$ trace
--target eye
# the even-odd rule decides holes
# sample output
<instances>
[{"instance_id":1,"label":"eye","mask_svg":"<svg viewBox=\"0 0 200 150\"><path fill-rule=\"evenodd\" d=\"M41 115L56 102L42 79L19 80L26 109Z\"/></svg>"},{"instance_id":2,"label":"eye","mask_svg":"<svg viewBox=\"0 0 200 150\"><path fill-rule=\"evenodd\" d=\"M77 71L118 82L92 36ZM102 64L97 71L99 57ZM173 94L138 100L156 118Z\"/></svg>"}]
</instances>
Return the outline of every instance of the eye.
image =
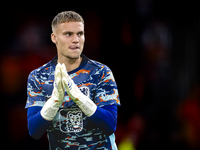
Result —
<instances>
[{"instance_id":1,"label":"eye","mask_svg":"<svg viewBox=\"0 0 200 150\"><path fill-rule=\"evenodd\" d=\"M71 36L73 34L71 33L66 33L66 36Z\"/></svg>"},{"instance_id":2,"label":"eye","mask_svg":"<svg viewBox=\"0 0 200 150\"><path fill-rule=\"evenodd\" d=\"M77 34L79 37L83 35L83 34L82 30L81 32L78 32Z\"/></svg>"},{"instance_id":3,"label":"eye","mask_svg":"<svg viewBox=\"0 0 200 150\"><path fill-rule=\"evenodd\" d=\"M64 32L63 35L68 36L70 36L74 33L70 32Z\"/></svg>"}]
</instances>

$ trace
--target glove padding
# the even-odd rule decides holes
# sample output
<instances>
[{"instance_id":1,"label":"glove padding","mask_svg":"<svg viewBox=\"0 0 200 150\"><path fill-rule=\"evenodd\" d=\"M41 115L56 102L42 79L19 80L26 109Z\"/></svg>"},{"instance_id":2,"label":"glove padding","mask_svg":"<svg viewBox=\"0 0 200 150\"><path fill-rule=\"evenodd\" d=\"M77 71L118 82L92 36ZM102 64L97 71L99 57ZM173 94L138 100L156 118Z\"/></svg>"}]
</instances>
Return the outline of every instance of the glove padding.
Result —
<instances>
[{"instance_id":1,"label":"glove padding","mask_svg":"<svg viewBox=\"0 0 200 150\"><path fill-rule=\"evenodd\" d=\"M53 120L53 119L57 112L59 108L63 101L64 97L64 88L62 82L62 75L61 68L62 66L59 62L56 66L54 78L54 86L51 98L49 99L48 100L45 104L41 111L41 116L45 119L49 121Z\"/></svg>"},{"instance_id":2,"label":"glove padding","mask_svg":"<svg viewBox=\"0 0 200 150\"><path fill-rule=\"evenodd\" d=\"M67 92L69 96L79 107L85 114L85 115L89 117L93 115L97 108L97 105L89 98L80 91L74 82L68 74L66 69L65 64L62 64L61 70L62 74L62 79L63 87L65 87Z\"/></svg>"}]
</instances>

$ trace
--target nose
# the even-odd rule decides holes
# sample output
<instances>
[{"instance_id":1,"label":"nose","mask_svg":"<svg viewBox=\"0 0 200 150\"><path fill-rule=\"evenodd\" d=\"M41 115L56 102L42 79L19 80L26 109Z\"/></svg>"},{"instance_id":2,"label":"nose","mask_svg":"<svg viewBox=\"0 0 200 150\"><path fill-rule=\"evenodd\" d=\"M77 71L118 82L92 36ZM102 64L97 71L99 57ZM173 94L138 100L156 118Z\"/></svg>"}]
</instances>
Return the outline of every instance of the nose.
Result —
<instances>
[{"instance_id":1,"label":"nose","mask_svg":"<svg viewBox=\"0 0 200 150\"><path fill-rule=\"evenodd\" d=\"M75 34L74 34L72 39L72 43L78 43L79 41L78 36Z\"/></svg>"}]
</instances>

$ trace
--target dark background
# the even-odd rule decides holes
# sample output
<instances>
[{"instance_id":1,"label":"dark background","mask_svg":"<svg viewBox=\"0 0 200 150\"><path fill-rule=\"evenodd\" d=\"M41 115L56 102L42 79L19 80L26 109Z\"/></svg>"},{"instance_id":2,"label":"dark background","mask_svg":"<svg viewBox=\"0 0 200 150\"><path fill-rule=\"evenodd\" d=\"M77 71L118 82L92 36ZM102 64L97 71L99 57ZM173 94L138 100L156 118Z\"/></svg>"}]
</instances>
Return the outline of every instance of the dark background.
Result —
<instances>
[{"instance_id":1,"label":"dark background","mask_svg":"<svg viewBox=\"0 0 200 150\"><path fill-rule=\"evenodd\" d=\"M3 139L1 142L8 149L16 149L41 150L48 149L48 142L45 134L40 140L36 141L29 136L27 128L26 113L25 105L27 96L26 89L28 74L33 70L50 61L56 54L56 49L54 44L50 41L51 27L51 22L54 16L61 11L70 10L76 11L82 15L85 21L85 31L86 41L83 53L90 58L101 62L110 67L114 74L118 86L121 103L118 116L118 126L115 133L116 137L116 142L120 150L135 150L155 149L163 150L171 149L194 150L200 149L200 73L198 69L200 65L199 54L199 46L200 12L197 4L192 1L152 0L135 0L131 2L124 1L114 2L104 2L54 1L42 1L14 2L8 1L1 5L0 16L0 34L1 38L0 47L0 78L1 84L0 88L1 102L1 127Z\"/></svg>"}]
</instances>

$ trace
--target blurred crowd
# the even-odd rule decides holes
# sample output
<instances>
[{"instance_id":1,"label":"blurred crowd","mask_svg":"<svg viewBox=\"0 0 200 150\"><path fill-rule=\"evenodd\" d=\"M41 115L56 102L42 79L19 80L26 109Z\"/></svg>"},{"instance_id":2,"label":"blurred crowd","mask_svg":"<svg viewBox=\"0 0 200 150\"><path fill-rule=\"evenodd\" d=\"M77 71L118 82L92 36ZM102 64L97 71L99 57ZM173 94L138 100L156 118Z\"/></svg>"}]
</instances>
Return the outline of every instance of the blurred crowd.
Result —
<instances>
[{"instance_id":1,"label":"blurred crowd","mask_svg":"<svg viewBox=\"0 0 200 150\"><path fill-rule=\"evenodd\" d=\"M45 134L40 140L36 141L29 136L27 128L26 113L25 105L27 97L26 89L28 76L31 71L50 61L56 54L56 49L54 44L50 41L51 27L51 21L58 12L65 10L72 10L76 11L82 15L85 21L85 32L86 40L83 54L90 58L101 62L109 66L113 72L118 86L121 105L118 110L118 125L115 133L117 145L119 150L171 149L194 150L200 149L200 87L198 66L200 66L199 53L199 42L200 12L196 11L195 7L182 2L182 7L180 4L165 0L161 2L158 0L135 0L130 4L122 3L116 4L117 7L110 6L97 8L92 8L63 6L53 10L49 8L45 12L41 9L12 10L5 19L10 26L2 25L4 41L1 45L0 57L1 101L1 109L3 122L2 127L5 140L13 144L8 146L9 150L15 148L34 150L41 150L48 149L48 142Z\"/></svg>"}]
</instances>

